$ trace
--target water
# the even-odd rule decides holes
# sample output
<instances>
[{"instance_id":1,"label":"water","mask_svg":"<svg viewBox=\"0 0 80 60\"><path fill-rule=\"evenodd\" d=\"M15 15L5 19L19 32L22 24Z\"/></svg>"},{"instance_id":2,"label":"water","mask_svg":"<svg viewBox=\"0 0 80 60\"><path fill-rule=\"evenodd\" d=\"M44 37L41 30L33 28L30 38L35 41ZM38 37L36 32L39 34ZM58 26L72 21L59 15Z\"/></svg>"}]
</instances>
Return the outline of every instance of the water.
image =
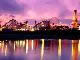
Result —
<instances>
[{"instance_id":1,"label":"water","mask_svg":"<svg viewBox=\"0 0 80 60\"><path fill-rule=\"evenodd\" d=\"M50 39L51 40L47 39L42 39L38 40L40 39L37 39L33 40L22 40L8 41L9 40L4 41L0 41L0 60L80 60L80 40L65 40L57 39L59 40L55 39L56 40Z\"/></svg>"}]
</instances>

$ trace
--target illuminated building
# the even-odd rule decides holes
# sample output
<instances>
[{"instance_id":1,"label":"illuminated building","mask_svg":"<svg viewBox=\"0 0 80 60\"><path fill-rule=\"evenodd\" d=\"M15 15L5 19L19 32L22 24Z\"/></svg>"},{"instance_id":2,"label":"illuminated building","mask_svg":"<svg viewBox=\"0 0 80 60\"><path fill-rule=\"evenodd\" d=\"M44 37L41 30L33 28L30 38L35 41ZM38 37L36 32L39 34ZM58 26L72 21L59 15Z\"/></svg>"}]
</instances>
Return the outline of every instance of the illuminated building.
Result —
<instances>
[{"instance_id":1,"label":"illuminated building","mask_svg":"<svg viewBox=\"0 0 80 60\"><path fill-rule=\"evenodd\" d=\"M74 10L73 17L73 19L72 24L74 29L77 29L78 27L78 21L77 17L78 19L77 14L77 10Z\"/></svg>"},{"instance_id":2,"label":"illuminated building","mask_svg":"<svg viewBox=\"0 0 80 60\"><path fill-rule=\"evenodd\" d=\"M34 27L35 28L38 30L50 30L51 25L50 27L50 21L45 20L41 22L36 24Z\"/></svg>"}]
</instances>

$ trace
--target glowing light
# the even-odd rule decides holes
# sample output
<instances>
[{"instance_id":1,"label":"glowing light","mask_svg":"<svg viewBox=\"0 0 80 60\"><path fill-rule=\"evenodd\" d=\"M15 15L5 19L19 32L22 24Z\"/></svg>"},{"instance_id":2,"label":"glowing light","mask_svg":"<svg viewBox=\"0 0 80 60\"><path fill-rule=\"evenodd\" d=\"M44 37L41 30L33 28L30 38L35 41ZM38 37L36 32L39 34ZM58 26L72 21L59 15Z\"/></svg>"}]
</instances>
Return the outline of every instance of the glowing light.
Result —
<instances>
[{"instance_id":1,"label":"glowing light","mask_svg":"<svg viewBox=\"0 0 80 60\"><path fill-rule=\"evenodd\" d=\"M79 25L79 29L80 31L80 27Z\"/></svg>"},{"instance_id":2,"label":"glowing light","mask_svg":"<svg viewBox=\"0 0 80 60\"><path fill-rule=\"evenodd\" d=\"M80 39L78 45L78 51L80 56Z\"/></svg>"},{"instance_id":3,"label":"glowing light","mask_svg":"<svg viewBox=\"0 0 80 60\"><path fill-rule=\"evenodd\" d=\"M22 29L18 29L18 30L25 31L25 29L21 28Z\"/></svg>"},{"instance_id":4,"label":"glowing light","mask_svg":"<svg viewBox=\"0 0 80 60\"><path fill-rule=\"evenodd\" d=\"M2 52L3 54L4 45L4 41L2 41Z\"/></svg>"},{"instance_id":5,"label":"glowing light","mask_svg":"<svg viewBox=\"0 0 80 60\"><path fill-rule=\"evenodd\" d=\"M20 41L20 46L24 47L25 45L25 41Z\"/></svg>"},{"instance_id":6,"label":"glowing light","mask_svg":"<svg viewBox=\"0 0 80 60\"><path fill-rule=\"evenodd\" d=\"M34 47L34 41L32 39L32 51Z\"/></svg>"},{"instance_id":7,"label":"glowing light","mask_svg":"<svg viewBox=\"0 0 80 60\"><path fill-rule=\"evenodd\" d=\"M24 41L20 41L20 46L22 46L23 42Z\"/></svg>"},{"instance_id":8,"label":"glowing light","mask_svg":"<svg viewBox=\"0 0 80 60\"><path fill-rule=\"evenodd\" d=\"M23 41L23 48L25 45L25 41Z\"/></svg>"},{"instance_id":9,"label":"glowing light","mask_svg":"<svg viewBox=\"0 0 80 60\"><path fill-rule=\"evenodd\" d=\"M11 44L11 41L9 41L9 44Z\"/></svg>"},{"instance_id":10,"label":"glowing light","mask_svg":"<svg viewBox=\"0 0 80 60\"><path fill-rule=\"evenodd\" d=\"M72 39L73 44L72 42L72 60L77 60L78 54L78 40L74 40L74 42Z\"/></svg>"},{"instance_id":11,"label":"glowing light","mask_svg":"<svg viewBox=\"0 0 80 60\"><path fill-rule=\"evenodd\" d=\"M0 42L0 44L0 49L2 46Z\"/></svg>"},{"instance_id":12,"label":"glowing light","mask_svg":"<svg viewBox=\"0 0 80 60\"><path fill-rule=\"evenodd\" d=\"M26 40L26 55L28 52L28 40Z\"/></svg>"},{"instance_id":13,"label":"glowing light","mask_svg":"<svg viewBox=\"0 0 80 60\"><path fill-rule=\"evenodd\" d=\"M18 47L19 45L19 41L17 41L15 42Z\"/></svg>"},{"instance_id":14,"label":"glowing light","mask_svg":"<svg viewBox=\"0 0 80 60\"><path fill-rule=\"evenodd\" d=\"M44 39L42 39L42 43L41 50L41 60L43 60L44 50Z\"/></svg>"},{"instance_id":15,"label":"glowing light","mask_svg":"<svg viewBox=\"0 0 80 60\"><path fill-rule=\"evenodd\" d=\"M73 16L72 20L73 18L73 21L75 21L75 17Z\"/></svg>"},{"instance_id":16,"label":"glowing light","mask_svg":"<svg viewBox=\"0 0 80 60\"><path fill-rule=\"evenodd\" d=\"M7 56L7 44L5 47L5 56Z\"/></svg>"},{"instance_id":17,"label":"glowing light","mask_svg":"<svg viewBox=\"0 0 80 60\"><path fill-rule=\"evenodd\" d=\"M14 42L14 52L15 50L15 40Z\"/></svg>"},{"instance_id":18,"label":"glowing light","mask_svg":"<svg viewBox=\"0 0 80 60\"><path fill-rule=\"evenodd\" d=\"M2 28L0 28L0 31L2 31Z\"/></svg>"},{"instance_id":19,"label":"glowing light","mask_svg":"<svg viewBox=\"0 0 80 60\"><path fill-rule=\"evenodd\" d=\"M73 51L73 43L74 41L72 39L72 57L74 52Z\"/></svg>"},{"instance_id":20,"label":"glowing light","mask_svg":"<svg viewBox=\"0 0 80 60\"><path fill-rule=\"evenodd\" d=\"M31 31L35 31L32 27Z\"/></svg>"},{"instance_id":21,"label":"glowing light","mask_svg":"<svg viewBox=\"0 0 80 60\"><path fill-rule=\"evenodd\" d=\"M5 41L7 41L6 39Z\"/></svg>"},{"instance_id":22,"label":"glowing light","mask_svg":"<svg viewBox=\"0 0 80 60\"><path fill-rule=\"evenodd\" d=\"M61 56L61 39L59 39L59 43L58 50L58 56Z\"/></svg>"},{"instance_id":23,"label":"glowing light","mask_svg":"<svg viewBox=\"0 0 80 60\"><path fill-rule=\"evenodd\" d=\"M4 42L2 48L2 54L3 52L4 46Z\"/></svg>"},{"instance_id":24,"label":"glowing light","mask_svg":"<svg viewBox=\"0 0 80 60\"><path fill-rule=\"evenodd\" d=\"M41 26L44 27L44 25Z\"/></svg>"}]
</instances>

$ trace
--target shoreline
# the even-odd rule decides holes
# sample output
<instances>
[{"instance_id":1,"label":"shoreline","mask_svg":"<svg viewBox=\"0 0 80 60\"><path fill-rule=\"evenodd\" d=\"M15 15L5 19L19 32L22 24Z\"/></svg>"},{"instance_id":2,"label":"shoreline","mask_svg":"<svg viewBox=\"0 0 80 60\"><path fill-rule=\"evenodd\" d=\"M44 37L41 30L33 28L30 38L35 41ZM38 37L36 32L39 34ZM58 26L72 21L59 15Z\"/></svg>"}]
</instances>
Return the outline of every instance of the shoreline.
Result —
<instances>
[{"instance_id":1,"label":"shoreline","mask_svg":"<svg viewBox=\"0 0 80 60\"><path fill-rule=\"evenodd\" d=\"M13 39L11 40L16 39L80 39L80 31L78 30L48 30L44 31L46 30L42 30L40 31L1 31L0 34L0 39Z\"/></svg>"}]
</instances>

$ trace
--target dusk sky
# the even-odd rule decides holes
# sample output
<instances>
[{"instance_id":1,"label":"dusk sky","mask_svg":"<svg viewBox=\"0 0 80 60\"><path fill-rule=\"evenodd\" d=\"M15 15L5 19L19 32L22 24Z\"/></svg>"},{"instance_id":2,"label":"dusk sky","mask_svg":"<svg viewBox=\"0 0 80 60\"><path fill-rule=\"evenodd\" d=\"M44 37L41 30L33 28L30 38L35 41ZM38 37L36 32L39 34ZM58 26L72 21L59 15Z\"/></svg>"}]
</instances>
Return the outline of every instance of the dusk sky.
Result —
<instances>
[{"instance_id":1,"label":"dusk sky","mask_svg":"<svg viewBox=\"0 0 80 60\"><path fill-rule=\"evenodd\" d=\"M38 18L36 19L44 18L59 17L65 19L65 18L69 19L67 18L72 18L72 13L74 9L77 9L79 13L80 11L80 0L75 1L77 0L0 0L0 19L4 18L9 19L9 17L14 16L15 16L15 17L17 20L22 19L23 20L29 18L29 19L33 19Z\"/></svg>"}]
</instances>

